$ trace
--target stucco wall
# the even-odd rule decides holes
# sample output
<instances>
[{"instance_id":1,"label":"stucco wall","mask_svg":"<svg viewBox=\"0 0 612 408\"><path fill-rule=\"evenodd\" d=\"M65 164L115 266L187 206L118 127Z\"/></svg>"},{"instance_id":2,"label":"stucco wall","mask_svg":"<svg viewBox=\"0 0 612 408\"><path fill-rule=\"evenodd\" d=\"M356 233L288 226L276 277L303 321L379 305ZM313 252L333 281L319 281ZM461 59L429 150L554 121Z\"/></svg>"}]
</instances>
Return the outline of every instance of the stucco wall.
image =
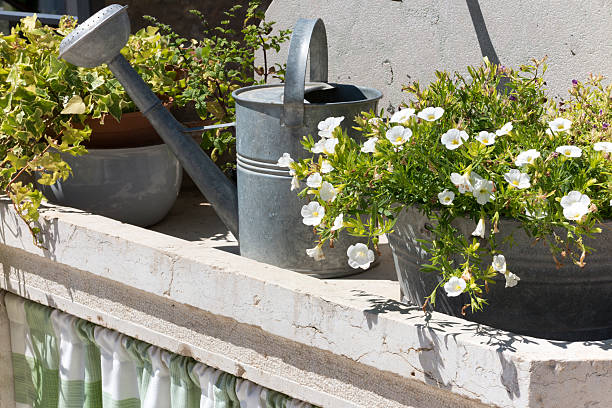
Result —
<instances>
[{"instance_id":1,"label":"stucco wall","mask_svg":"<svg viewBox=\"0 0 612 408\"><path fill-rule=\"evenodd\" d=\"M585 78L588 72L612 74L612 9L610 1L600 0L578 1L545 0L541 1L525 0L504 1L500 0L438 0L434 1L386 0L273 0L267 10L267 18L279 22L279 26L292 26L299 17L321 17L326 24L329 47L329 80L333 81L373 86L386 94L381 106L397 105L402 99L401 85L416 80L427 82L431 80L435 69L465 71L466 65L479 64L484 54L492 61L515 67L532 59L548 55L549 68L546 78L553 92L564 95L573 78ZM278 59L286 60L285 50Z\"/></svg>"}]
</instances>

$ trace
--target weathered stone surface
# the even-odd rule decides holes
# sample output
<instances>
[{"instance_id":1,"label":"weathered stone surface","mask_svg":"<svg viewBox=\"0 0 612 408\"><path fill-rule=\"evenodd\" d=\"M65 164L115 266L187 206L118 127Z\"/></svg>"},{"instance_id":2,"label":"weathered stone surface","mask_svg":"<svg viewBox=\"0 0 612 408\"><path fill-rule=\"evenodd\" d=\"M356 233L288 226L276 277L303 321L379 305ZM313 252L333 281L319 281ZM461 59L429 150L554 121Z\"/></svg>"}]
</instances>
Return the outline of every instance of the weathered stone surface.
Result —
<instances>
[{"instance_id":1,"label":"weathered stone surface","mask_svg":"<svg viewBox=\"0 0 612 408\"><path fill-rule=\"evenodd\" d=\"M16 218L9 205L0 204L0 236L0 287L179 353L190 355L205 363L304 400L329 407L356 406L379 407L476 407L484 404L502 407L568 407L589 405L602 408L612 405L612 341L581 343L551 342L512 334L435 313L428 320L419 309L397 303L398 283L371 275L357 279L321 280L258 263L215 248L214 240L187 241L72 210L57 208L46 211L43 216L46 251L34 246L26 228Z\"/></svg>"},{"instance_id":2,"label":"weathered stone surface","mask_svg":"<svg viewBox=\"0 0 612 408\"><path fill-rule=\"evenodd\" d=\"M527 63L533 58L541 58L548 55L549 69L545 77L554 93L564 95L571 86L571 79L585 79L589 72L612 75L612 43L606 40L612 30L612 9L606 1L567 2L518 0L510 2L499 0L480 1L476 0L456 1L437 0L424 2L354 0L348 8L345 0L313 1L289 0L273 0L266 12L267 18L278 22L279 26L293 26L298 18L323 18L327 29L329 48L329 79L333 82L350 83L377 88L385 94L380 107L396 107L404 97L400 86L417 80L425 84L432 80L436 69L466 73L466 66L480 63L485 54L491 61L514 67ZM287 44L280 55L271 57L274 62L286 61Z\"/></svg>"}]
</instances>

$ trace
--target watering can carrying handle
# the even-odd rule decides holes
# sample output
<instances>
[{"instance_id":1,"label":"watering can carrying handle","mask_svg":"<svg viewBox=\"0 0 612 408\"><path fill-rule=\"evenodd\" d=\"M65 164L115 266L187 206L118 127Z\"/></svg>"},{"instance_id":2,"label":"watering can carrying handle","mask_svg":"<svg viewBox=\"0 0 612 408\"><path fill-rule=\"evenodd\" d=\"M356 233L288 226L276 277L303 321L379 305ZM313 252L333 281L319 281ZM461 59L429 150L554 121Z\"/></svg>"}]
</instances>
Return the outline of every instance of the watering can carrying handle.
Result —
<instances>
[{"instance_id":1,"label":"watering can carrying handle","mask_svg":"<svg viewBox=\"0 0 612 408\"><path fill-rule=\"evenodd\" d=\"M307 61L310 53L310 82L328 82L328 55L326 30L322 19L316 19L299 19L294 28L290 43L285 78L283 112L281 118L281 124L290 127L303 126L304 118L304 92Z\"/></svg>"}]
</instances>

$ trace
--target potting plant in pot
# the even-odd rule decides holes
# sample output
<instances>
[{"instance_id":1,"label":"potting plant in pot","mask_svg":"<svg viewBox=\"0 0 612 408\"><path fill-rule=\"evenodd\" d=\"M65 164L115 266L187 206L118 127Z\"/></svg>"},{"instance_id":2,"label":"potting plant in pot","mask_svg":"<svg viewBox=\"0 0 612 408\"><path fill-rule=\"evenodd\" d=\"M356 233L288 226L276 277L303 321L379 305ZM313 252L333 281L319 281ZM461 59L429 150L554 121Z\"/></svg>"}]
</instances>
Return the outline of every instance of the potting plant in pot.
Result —
<instances>
[{"instance_id":1,"label":"potting plant in pot","mask_svg":"<svg viewBox=\"0 0 612 408\"><path fill-rule=\"evenodd\" d=\"M87 210L138 225L150 225L160 220L170 209L178 194L182 172L178 161L164 144L107 67L80 68L59 58L60 42L77 26L73 18L64 16L57 28L43 26L34 16L25 19L1 40L0 68L3 110L0 114L3 162L1 175L2 186L34 233L39 233L35 224L43 194L53 202ZM147 27L132 35L121 52L158 97L171 109L193 103L203 121L233 120L231 89L255 82L253 60L256 49L278 49L278 44L286 40L287 31L272 36L272 23L258 24L258 3L252 2L247 11L243 34L245 41L229 41L226 37L236 34L232 30L220 28L221 33L199 41L181 39L166 26ZM236 140L230 131L205 132L203 145L215 159L224 151L231 151ZM27 175L36 175L37 188ZM231 153L227 167L233 167ZM234 8L226 14L233 19ZM217 117L220 108L226 115Z\"/></svg>"},{"instance_id":2,"label":"potting plant in pot","mask_svg":"<svg viewBox=\"0 0 612 408\"><path fill-rule=\"evenodd\" d=\"M6 36L1 38L0 65L3 110L0 115L3 154L2 185L30 226L38 217L37 209L44 194L55 202L92 211L140 225L155 223L169 210L177 196L181 178L181 169L178 162L144 119L139 119L133 103L106 67L84 70L58 59L59 42L77 25L73 18L64 17L57 28L44 26L33 16L24 19ZM179 57L163 45L168 41L151 27L132 35L125 52L158 94L169 102L183 91L185 85L178 80L176 71L166 68L180 62ZM19 179L26 174L37 174L38 191L31 181ZM109 139L104 125L113 123L116 128ZM129 114L121 129L118 125L124 114Z\"/></svg>"},{"instance_id":3,"label":"potting plant in pot","mask_svg":"<svg viewBox=\"0 0 612 408\"><path fill-rule=\"evenodd\" d=\"M366 142L358 143L337 127L317 141L310 136L304 139L305 148L318 155L297 162L283 160L307 186L299 194L312 200L303 210L304 220L315 227L320 236L312 255L323 256L328 241L332 244L341 230L367 238L347 251L350 266L365 268L374 258L379 235L388 234L404 299L413 303L517 333L562 340L592 340L612 337L611 269L612 215L612 151L610 95L611 87L603 88L600 78L592 78L584 84L574 81L568 101L553 103L542 77L546 67L542 60L515 70L485 62L483 66L468 68L469 76L437 72L435 81L424 89L417 83L405 88L413 100L388 118L369 113L357 120Z\"/></svg>"}]
</instances>

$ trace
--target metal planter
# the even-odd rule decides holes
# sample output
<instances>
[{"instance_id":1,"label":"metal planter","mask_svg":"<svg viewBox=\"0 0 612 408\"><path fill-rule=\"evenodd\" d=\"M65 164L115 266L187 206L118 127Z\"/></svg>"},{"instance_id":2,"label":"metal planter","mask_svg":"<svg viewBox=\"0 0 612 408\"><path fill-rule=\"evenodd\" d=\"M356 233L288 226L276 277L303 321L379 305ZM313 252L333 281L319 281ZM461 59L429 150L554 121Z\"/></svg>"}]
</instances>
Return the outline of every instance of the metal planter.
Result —
<instances>
[{"instance_id":1,"label":"metal planter","mask_svg":"<svg viewBox=\"0 0 612 408\"><path fill-rule=\"evenodd\" d=\"M499 274L486 297L489 303L484 311L462 316L460 312L464 304L470 303L467 295L451 298L447 297L442 289L437 292L436 307L437 311L519 334L549 339L572 341L598 340L612 338L612 296L612 222L608 221L602 225L603 232L594 239L585 241L586 245L596 250L586 258L587 266L581 269L569 262L558 270L547 246L541 242L536 244L522 229L517 221L503 219L500 223L500 243L508 235L513 234L514 245L503 248L509 269L520 277L520 283L515 287L506 289L504 277ZM431 221L416 208L408 207L401 212L393 233L388 236L401 288L403 300L420 306L440 280L438 275L420 272L420 265L427 262L427 255L418 239L431 239L427 226ZM456 219L452 224L469 237L475 226L474 221L467 219Z\"/></svg>"}]
</instances>

